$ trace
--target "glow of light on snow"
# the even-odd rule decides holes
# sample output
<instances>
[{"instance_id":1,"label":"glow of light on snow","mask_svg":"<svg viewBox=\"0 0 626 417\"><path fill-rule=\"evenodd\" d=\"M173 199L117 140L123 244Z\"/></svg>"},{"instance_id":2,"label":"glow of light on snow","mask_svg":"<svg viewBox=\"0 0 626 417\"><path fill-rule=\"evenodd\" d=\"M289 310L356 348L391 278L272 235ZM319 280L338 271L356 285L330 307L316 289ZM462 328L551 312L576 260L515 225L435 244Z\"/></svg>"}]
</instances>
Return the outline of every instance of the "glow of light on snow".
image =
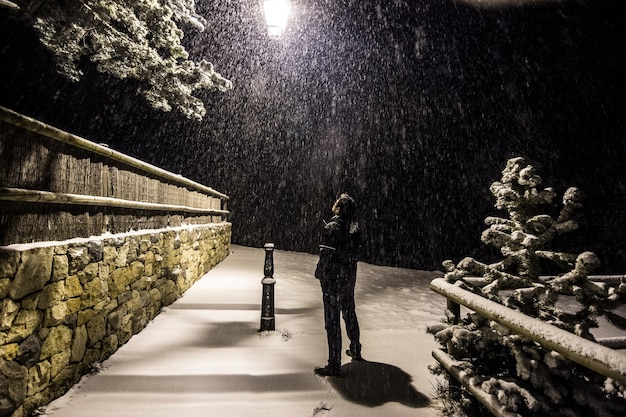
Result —
<instances>
[{"instance_id":1,"label":"glow of light on snow","mask_svg":"<svg viewBox=\"0 0 626 417\"><path fill-rule=\"evenodd\" d=\"M286 26L290 10L290 4L288 0L264 0L264 7L265 17L268 29L268 34L271 39L278 39L284 33Z\"/></svg>"},{"instance_id":2,"label":"glow of light on snow","mask_svg":"<svg viewBox=\"0 0 626 417\"><path fill-rule=\"evenodd\" d=\"M44 408L50 417L83 417L85 409L97 407L99 417L130 415L134 417L168 417L174 415L189 417L212 415L235 417L242 416L288 417L312 414L303 413L303 408L326 402L341 416L376 417L380 416L409 417L435 415L429 408L418 409L399 402L403 392L429 394L437 379L427 369L433 361L430 353L438 344L425 331L427 325L438 322L445 307L445 297L434 296L427 285L441 272L412 270L359 263L355 298L367 366L391 371L392 375L372 377L370 386L356 385L386 402L375 407L364 407L344 399L328 381L314 376L313 368L328 359L320 285L313 275L318 255L278 250L274 251L277 331L259 332L261 285L265 253L263 249L232 245L230 255L199 280L176 302L168 306L144 329L102 364L97 374L83 378L77 386ZM400 391L389 391L399 386L393 370L410 376ZM350 359L343 353L343 360L349 367ZM411 310L420 310L420 315L412 314Z\"/></svg>"}]
</instances>

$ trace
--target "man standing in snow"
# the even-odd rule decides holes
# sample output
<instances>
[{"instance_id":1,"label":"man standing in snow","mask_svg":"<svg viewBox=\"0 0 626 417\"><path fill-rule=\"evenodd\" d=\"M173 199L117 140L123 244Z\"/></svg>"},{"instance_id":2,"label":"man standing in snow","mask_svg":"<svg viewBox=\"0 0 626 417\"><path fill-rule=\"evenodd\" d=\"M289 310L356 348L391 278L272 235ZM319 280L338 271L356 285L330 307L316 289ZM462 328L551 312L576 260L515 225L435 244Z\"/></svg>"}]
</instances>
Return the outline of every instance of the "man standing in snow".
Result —
<instances>
[{"instance_id":1,"label":"man standing in snow","mask_svg":"<svg viewBox=\"0 0 626 417\"><path fill-rule=\"evenodd\" d=\"M319 260L315 273L316 278L320 280L323 297L325 324L327 335L329 353L327 366L315 369L315 373L322 376L339 376L341 364L341 348L342 340L340 320L340 313L343 317L350 342L350 349L345 352L355 360L362 360L361 353L360 332L355 309L354 293L356 278L358 254L361 243L361 232L358 225L354 220L356 205L354 199L344 192L339 197L332 207L333 217L329 223L325 224L321 239Z\"/></svg>"}]
</instances>

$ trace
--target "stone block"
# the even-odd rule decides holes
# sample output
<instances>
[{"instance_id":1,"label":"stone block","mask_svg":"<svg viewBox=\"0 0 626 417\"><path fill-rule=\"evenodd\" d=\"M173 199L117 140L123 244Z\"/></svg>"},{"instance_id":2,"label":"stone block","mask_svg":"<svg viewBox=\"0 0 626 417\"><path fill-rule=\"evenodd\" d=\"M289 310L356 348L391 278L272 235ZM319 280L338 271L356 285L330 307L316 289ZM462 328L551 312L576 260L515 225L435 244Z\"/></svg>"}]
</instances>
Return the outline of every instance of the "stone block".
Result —
<instances>
[{"instance_id":1,"label":"stone block","mask_svg":"<svg viewBox=\"0 0 626 417\"><path fill-rule=\"evenodd\" d=\"M65 370L70 363L71 353L71 347L69 344L66 349L53 355L50 359L51 367L51 377L54 378Z\"/></svg>"},{"instance_id":2,"label":"stone block","mask_svg":"<svg viewBox=\"0 0 626 417\"><path fill-rule=\"evenodd\" d=\"M78 317L78 313L77 312L73 313L67 314L65 318L62 323L63 324L72 329L74 329L77 327Z\"/></svg>"},{"instance_id":3,"label":"stone block","mask_svg":"<svg viewBox=\"0 0 626 417\"><path fill-rule=\"evenodd\" d=\"M129 264L136 260L138 260L137 259L139 255L139 246L138 237L136 236L127 236L125 245L128 245L129 249L127 255L127 263Z\"/></svg>"},{"instance_id":4,"label":"stone block","mask_svg":"<svg viewBox=\"0 0 626 417\"><path fill-rule=\"evenodd\" d=\"M94 346L98 342L99 342L105 337L106 333L106 316L104 313L100 313L92 318L86 325L88 336L88 344L90 347Z\"/></svg>"},{"instance_id":5,"label":"stone block","mask_svg":"<svg viewBox=\"0 0 626 417\"><path fill-rule=\"evenodd\" d=\"M12 278L15 276L20 259L21 254L19 251L9 250L0 250L0 278Z\"/></svg>"},{"instance_id":6,"label":"stone block","mask_svg":"<svg viewBox=\"0 0 626 417\"><path fill-rule=\"evenodd\" d=\"M74 363L81 361L85 355L87 348L88 335L86 325L78 326L74 331L71 349L71 354L70 361Z\"/></svg>"},{"instance_id":7,"label":"stone block","mask_svg":"<svg viewBox=\"0 0 626 417\"><path fill-rule=\"evenodd\" d=\"M139 291L146 290L151 287L152 282L152 278L148 276L142 276L131 284L131 290L137 290Z\"/></svg>"},{"instance_id":8,"label":"stone block","mask_svg":"<svg viewBox=\"0 0 626 417\"><path fill-rule=\"evenodd\" d=\"M52 281L59 281L64 279L68 276L69 272L69 262L68 258L66 254L60 255L53 255L53 264Z\"/></svg>"},{"instance_id":9,"label":"stone block","mask_svg":"<svg viewBox=\"0 0 626 417\"><path fill-rule=\"evenodd\" d=\"M152 276L154 272L155 268L155 265L156 261L154 252L150 251L146 251L148 252L145 252L143 260L144 260L144 275L148 276Z\"/></svg>"},{"instance_id":10,"label":"stone block","mask_svg":"<svg viewBox=\"0 0 626 417\"><path fill-rule=\"evenodd\" d=\"M84 324L88 322L100 312L93 310L95 309L82 309L78 312L78 316L77 325L79 326Z\"/></svg>"},{"instance_id":11,"label":"stone block","mask_svg":"<svg viewBox=\"0 0 626 417\"><path fill-rule=\"evenodd\" d=\"M162 305L165 306L169 305L176 301L178 297L177 297L176 293L170 293L162 297Z\"/></svg>"},{"instance_id":12,"label":"stone block","mask_svg":"<svg viewBox=\"0 0 626 417\"><path fill-rule=\"evenodd\" d=\"M144 268L145 270L144 264L138 260L134 261L130 264L130 268L132 276L132 281L134 281L142 277L144 273Z\"/></svg>"},{"instance_id":13,"label":"stone block","mask_svg":"<svg viewBox=\"0 0 626 417\"><path fill-rule=\"evenodd\" d=\"M108 335L103 341L102 346L102 357L107 358L113 354L117 350L119 346L119 342L118 338L116 334Z\"/></svg>"},{"instance_id":14,"label":"stone block","mask_svg":"<svg viewBox=\"0 0 626 417\"><path fill-rule=\"evenodd\" d=\"M75 298L69 298L66 302L67 310L67 314L69 315L74 314L79 312L82 304L82 300L78 297L73 297Z\"/></svg>"},{"instance_id":15,"label":"stone block","mask_svg":"<svg viewBox=\"0 0 626 417\"><path fill-rule=\"evenodd\" d=\"M115 298L124 292L133 280L133 272L131 268L126 267L122 268L118 268L113 271L109 274L108 281L107 279L111 298Z\"/></svg>"},{"instance_id":16,"label":"stone block","mask_svg":"<svg viewBox=\"0 0 626 417\"><path fill-rule=\"evenodd\" d=\"M10 330L8 335L7 342L21 342L36 331L41 325L43 318L43 312L36 310L27 310L21 309L14 321L13 325Z\"/></svg>"},{"instance_id":17,"label":"stone block","mask_svg":"<svg viewBox=\"0 0 626 417\"><path fill-rule=\"evenodd\" d=\"M49 358L67 349L71 346L73 332L67 327L62 325L51 328L42 345L41 356L43 358Z\"/></svg>"},{"instance_id":18,"label":"stone block","mask_svg":"<svg viewBox=\"0 0 626 417\"><path fill-rule=\"evenodd\" d=\"M58 373L54 375L54 365L51 371L52 377L52 382L48 388L48 398L47 402L55 398L57 398L65 394L68 389L78 381L82 375L83 366L80 364L67 364L58 368Z\"/></svg>"},{"instance_id":19,"label":"stone block","mask_svg":"<svg viewBox=\"0 0 626 417\"><path fill-rule=\"evenodd\" d=\"M152 304L160 304L161 298L162 298L161 291L160 291L156 288L152 288L149 292Z\"/></svg>"},{"instance_id":20,"label":"stone block","mask_svg":"<svg viewBox=\"0 0 626 417\"><path fill-rule=\"evenodd\" d=\"M10 344L5 344L0 346L0 359L9 360L13 360L17 357L19 348L19 345L16 343L8 343Z\"/></svg>"},{"instance_id":21,"label":"stone block","mask_svg":"<svg viewBox=\"0 0 626 417\"><path fill-rule=\"evenodd\" d=\"M41 296L42 295L40 291L35 293L34 293L25 297L21 300L21 305L22 309L31 310L33 310L37 309L39 304L39 300Z\"/></svg>"},{"instance_id":22,"label":"stone block","mask_svg":"<svg viewBox=\"0 0 626 417\"><path fill-rule=\"evenodd\" d=\"M67 254L68 248L69 248L69 244L60 244L54 247L54 254L57 255L63 254Z\"/></svg>"},{"instance_id":23,"label":"stone block","mask_svg":"<svg viewBox=\"0 0 626 417\"><path fill-rule=\"evenodd\" d=\"M188 248L183 250L181 256L180 260L180 264L185 267L189 267L188 266L193 264L196 257L196 251L190 248Z\"/></svg>"},{"instance_id":24,"label":"stone block","mask_svg":"<svg viewBox=\"0 0 626 417\"><path fill-rule=\"evenodd\" d=\"M97 278L88 282L83 285L83 289L84 291L81 297L82 303L81 308L92 308L102 302L109 302L109 284L108 280Z\"/></svg>"},{"instance_id":25,"label":"stone block","mask_svg":"<svg viewBox=\"0 0 626 417\"><path fill-rule=\"evenodd\" d=\"M132 315L128 315L128 321L127 319L118 333L117 333L120 346L128 342L132 336L132 321L129 319L133 316Z\"/></svg>"},{"instance_id":26,"label":"stone block","mask_svg":"<svg viewBox=\"0 0 626 417\"><path fill-rule=\"evenodd\" d=\"M94 306L93 307L94 310L98 312L104 311L106 309L110 302L111 301L107 298L99 302ZM104 312L107 313L109 312Z\"/></svg>"},{"instance_id":27,"label":"stone block","mask_svg":"<svg viewBox=\"0 0 626 417\"><path fill-rule=\"evenodd\" d=\"M140 332L147 325L149 318L147 313L145 309L141 309L134 311L133 315L132 324L132 333L135 334Z\"/></svg>"},{"instance_id":28,"label":"stone block","mask_svg":"<svg viewBox=\"0 0 626 417\"><path fill-rule=\"evenodd\" d=\"M99 266L99 277L102 279L108 279L110 271L112 267L111 266L100 263Z\"/></svg>"},{"instance_id":29,"label":"stone block","mask_svg":"<svg viewBox=\"0 0 626 417\"><path fill-rule=\"evenodd\" d=\"M6 298L10 289L11 279L7 278L0 278L0 298Z\"/></svg>"},{"instance_id":30,"label":"stone block","mask_svg":"<svg viewBox=\"0 0 626 417\"><path fill-rule=\"evenodd\" d=\"M139 291L132 291L131 294L132 296L130 300L129 300L125 303L130 313L140 309L142 306L142 300Z\"/></svg>"},{"instance_id":31,"label":"stone block","mask_svg":"<svg viewBox=\"0 0 626 417\"><path fill-rule=\"evenodd\" d=\"M118 308L119 304L117 299L111 299L105 306L102 311L107 315L112 312L116 310Z\"/></svg>"},{"instance_id":32,"label":"stone block","mask_svg":"<svg viewBox=\"0 0 626 417\"><path fill-rule=\"evenodd\" d=\"M122 326L124 318L128 312L126 305L120 305L116 310L112 312L108 315L107 330L107 334L112 334L118 331Z\"/></svg>"},{"instance_id":33,"label":"stone block","mask_svg":"<svg viewBox=\"0 0 626 417\"><path fill-rule=\"evenodd\" d=\"M132 299L132 293L134 293L130 290L126 291L125 291L118 296L117 298L119 305L121 305L125 304L130 300Z\"/></svg>"},{"instance_id":34,"label":"stone block","mask_svg":"<svg viewBox=\"0 0 626 417\"><path fill-rule=\"evenodd\" d=\"M77 275L67 277L65 281L65 294L67 298L80 297L83 293L83 288Z\"/></svg>"},{"instance_id":35,"label":"stone block","mask_svg":"<svg viewBox=\"0 0 626 417\"><path fill-rule=\"evenodd\" d=\"M182 243L185 243L190 241L190 233L188 229L183 229L179 231L178 236L178 241Z\"/></svg>"},{"instance_id":36,"label":"stone block","mask_svg":"<svg viewBox=\"0 0 626 417\"><path fill-rule=\"evenodd\" d=\"M89 242L87 246L89 255L90 257L90 261L97 263L103 261L104 247L104 243L100 240L94 240Z\"/></svg>"},{"instance_id":37,"label":"stone block","mask_svg":"<svg viewBox=\"0 0 626 417\"><path fill-rule=\"evenodd\" d=\"M20 305L9 299L5 298L0 303L0 331L9 330L18 314L19 313Z\"/></svg>"},{"instance_id":38,"label":"stone block","mask_svg":"<svg viewBox=\"0 0 626 417\"><path fill-rule=\"evenodd\" d=\"M92 368L100 361L102 357L101 350L100 348L88 348L85 353L85 354L83 358L83 363L86 368Z\"/></svg>"},{"instance_id":39,"label":"stone block","mask_svg":"<svg viewBox=\"0 0 626 417\"><path fill-rule=\"evenodd\" d=\"M50 378L51 364L48 360L40 362L29 368L28 373L28 379L27 388L28 396L32 396L41 391L48 386Z\"/></svg>"},{"instance_id":40,"label":"stone block","mask_svg":"<svg viewBox=\"0 0 626 417\"><path fill-rule=\"evenodd\" d=\"M101 272L99 263L90 263L86 265L74 273L79 277L80 283L84 285L88 282L99 277Z\"/></svg>"},{"instance_id":41,"label":"stone block","mask_svg":"<svg viewBox=\"0 0 626 417\"><path fill-rule=\"evenodd\" d=\"M25 400L27 393L27 373L25 368L13 361L8 361L0 359L0 416L10 416Z\"/></svg>"},{"instance_id":42,"label":"stone block","mask_svg":"<svg viewBox=\"0 0 626 417\"><path fill-rule=\"evenodd\" d=\"M174 294L176 293L178 289L175 282L171 280L167 280L163 286L162 287L162 292L163 296Z\"/></svg>"},{"instance_id":43,"label":"stone block","mask_svg":"<svg viewBox=\"0 0 626 417\"><path fill-rule=\"evenodd\" d=\"M61 302L61 300L65 299L65 282L61 281L57 281L47 285L42 289L42 293L38 305L38 309L45 309L55 305Z\"/></svg>"},{"instance_id":44,"label":"stone block","mask_svg":"<svg viewBox=\"0 0 626 417\"><path fill-rule=\"evenodd\" d=\"M73 275L90 263L90 256L87 248L80 246L69 247L67 252L69 263L69 267L68 274Z\"/></svg>"},{"instance_id":45,"label":"stone block","mask_svg":"<svg viewBox=\"0 0 626 417\"><path fill-rule=\"evenodd\" d=\"M161 311L161 302L159 302L155 304L151 304L147 309L148 315L150 320L154 319Z\"/></svg>"},{"instance_id":46,"label":"stone block","mask_svg":"<svg viewBox=\"0 0 626 417\"><path fill-rule=\"evenodd\" d=\"M148 251L151 245L151 244L150 240L143 236L142 237L139 243L139 253L142 254L146 254Z\"/></svg>"},{"instance_id":47,"label":"stone block","mask_svg":"<svg viewBox=\"0 0 626 417\"><path fill-rule=\"evenodd\" d=\"M33 293L42 289L47 282L51 279L52 269L53 248L47 247L45 248L36 248L22 252L21 261L17 268L15 278L12 282L9 291L9 295L13 300L17 300L21 299L27 295Z\"/></svg>"},{"instance_id":48,"label":"stone block","mask_svg":"<svg viewBox=\"0 0 626 417\"><path fill-rule=\"evenodd\" d=\"M118 257L118 253L115 247L111 246L106 246L104 247L103 256L103 263L106 265L110 265L115 264L116 260Z\"/></svg>"},{"instance_id":49,"label":"stone block","mask_svg":"<svg viewBox=\"0 0 626 417\"><path fill-rule=\"evenodd\" d=\"M115 260L114 261L115 266L119 268L122 268L127 266L128 260L128 256L130 249L129 243L125 243L122 247L117 250L118 254Z\"/></svg>"},{"instance_id":50,"label":"stone block","mask_svg":"<svg viewBox=\"0 0 626 417\"><path fill-rule=\"evenodd\" d=\"M47 327L51 327L56 326L64 322L68 313L67 302L61 302L45 310L44 317L43 325Z\"/></svg>"},{"instance_id":51,"label":"stone block","mask_svg":"<svg viewBox=\"0 0 626 417\"><path fill-rule=\"evenodd\" d=\"M41 340L38 335L33 334L28 337L19 345L18 355L15 361L27 367L31 367L38 362L41 352L42 345Z\"/></svg>"}]
</instances>

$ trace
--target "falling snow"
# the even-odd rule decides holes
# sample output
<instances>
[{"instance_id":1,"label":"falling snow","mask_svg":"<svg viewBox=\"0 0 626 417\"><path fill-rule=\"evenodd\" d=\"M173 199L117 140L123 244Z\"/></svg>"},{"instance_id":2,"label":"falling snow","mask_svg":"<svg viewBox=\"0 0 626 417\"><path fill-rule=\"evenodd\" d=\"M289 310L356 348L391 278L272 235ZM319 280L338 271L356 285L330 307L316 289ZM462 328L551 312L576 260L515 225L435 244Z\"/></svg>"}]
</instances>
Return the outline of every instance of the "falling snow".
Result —
<instances>
[{"instance_id":1,"label":"falling snow","mask_svg":"<svg viewBox=\"0 0 626 417\"><path fill-rule=\"evenodd\" d=\"M622 166L626 156L624 71L626 67L624 17L621 2L614 0L585 1L461 0L294 1L285 34L278 40L268 39L260 2L221 1L195 2L197 14L207 21L204 32L188 30L181 41L193 60L210 60L235 87L230 92L205 91L199 95L208 110L202 122L188 121L176 110L166 113L151 109L137 92L139 84L100 74L92 65L83 65L83 79L76 84L57 74L49 53L39 44L27 14L0 7L1 105L208 185L231 196L233 241L253 247L272 240L284 248L312 253L316 250L317 232L335 196L345 190L360 202L366 242L365 257L371 263L426 269L438 268L442 260L469 255L486 259L493 255L473 238L482 228L482 219L494 213L487 186L498 177L501 164L514 154L528 158L560 194L573 183L581 189L587 210L572 246L596 252L603 264L598 272L621 273L626 269L625 213L626 173Z\"/></svg>"}]
</instances>

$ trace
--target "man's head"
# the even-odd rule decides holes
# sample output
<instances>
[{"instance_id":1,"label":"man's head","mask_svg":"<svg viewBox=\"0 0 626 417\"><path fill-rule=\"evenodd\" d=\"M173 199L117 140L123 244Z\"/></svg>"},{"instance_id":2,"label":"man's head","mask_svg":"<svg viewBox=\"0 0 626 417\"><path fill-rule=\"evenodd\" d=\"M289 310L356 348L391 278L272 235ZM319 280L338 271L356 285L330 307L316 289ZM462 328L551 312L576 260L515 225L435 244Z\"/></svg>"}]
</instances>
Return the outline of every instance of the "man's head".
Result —
<instances>
[{"instance_id":1,"label":"man's head","mask_svg":"<svg viewBox=\"0 0 626 417\"><path fill-rule=\"evenodd\" d=\"M356 204L353 198L346 193L342 193L336 201L333 206L332 210L335 215L337 215L348 218L352 218L356 210Z\"/></svg>"}]
</instances>

